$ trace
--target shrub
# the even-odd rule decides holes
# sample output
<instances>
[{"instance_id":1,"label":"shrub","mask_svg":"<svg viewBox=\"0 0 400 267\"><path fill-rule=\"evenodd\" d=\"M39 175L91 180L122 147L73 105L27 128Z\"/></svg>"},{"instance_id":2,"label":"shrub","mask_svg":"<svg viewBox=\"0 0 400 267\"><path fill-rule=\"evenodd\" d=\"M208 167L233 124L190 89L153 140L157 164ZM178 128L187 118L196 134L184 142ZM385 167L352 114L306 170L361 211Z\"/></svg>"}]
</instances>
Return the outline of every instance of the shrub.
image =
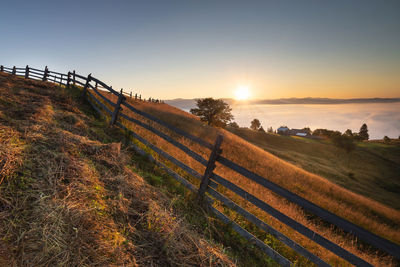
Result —
<instances>
[{"instance_id":1,"label":"shrub","mask_svg":"<svg viewBox=\"0 0 400 267\"><path fill-rule=\"evenodd\" d=\"M332 140L335 146L336 146L346 151L346 153L348 153L352 152L355 148L356 146L353 140L354 139L350 137L345 135L341 135L339 136L335 136Z\"/></svg>"},{"instance_id":2,"label":"shrub","mask_svg":"<svg viewBox=\"0 0 400 267\"><path fill-rule=\"evenodd\" d=\"M236 122L232 122L227 125L233 128L238 129L239 127L239 126Z\"/></svg>"}]
</instances>

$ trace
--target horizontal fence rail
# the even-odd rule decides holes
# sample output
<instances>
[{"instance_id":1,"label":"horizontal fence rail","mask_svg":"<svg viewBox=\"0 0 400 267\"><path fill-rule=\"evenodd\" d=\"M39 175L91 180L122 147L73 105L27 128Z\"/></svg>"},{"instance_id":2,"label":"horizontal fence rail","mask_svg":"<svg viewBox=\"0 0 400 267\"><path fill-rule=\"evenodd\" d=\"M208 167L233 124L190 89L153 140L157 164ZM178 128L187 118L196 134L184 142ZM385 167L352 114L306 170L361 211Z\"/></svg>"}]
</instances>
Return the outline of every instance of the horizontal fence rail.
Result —
<instances>
[{"instance_id":1,"label":"horizontal fence rail","mask_svg":"<svg viewBox=\"0 0 400 267\"><path fill-rule=\"evenodd\" d=\"M337 226L343 230L356 236L362 240L370 244L389 253L395 253L400 256L400 247L397 245L389 241L363 229L360 227L328 211L295 194L280 186L256 174L221 156L218 160L218 162L248 178L260 185L271 190L273 192L300 206L306 210L331 223Z\"/></svg>"},{"instance_id":2,"label":"horizontal fence rail","mask_svg":"<svg viewBox=\"0 0 400 267\"><path fill-rule=\"evenodd\" d=\"M135 119L128 116L122 113L121 112L120 116L125 119L138 125L148 130L162 138L176 147L180 149L188 155L200 163L205 166L207 165L207 160L205 159L200 155L190 149L184 145L175 140L169 136L147 124Z\"/></svg>"},{"instance_id":3,"label":"horizontal fence rail","mask_svg":"<svg viewBox=\"0 0 400 267\"><path fill-rule=\"evenodd\" d=\"M137 109L128 103L123 103L123 105L127 107L129 110L142 116L161 125L170 130L186 138L207 148L212 149L213 145L208 142L201 139L182 130L163 121L154 116L143 111Z\"/></svg>"},{"instance_id":4,"label":"horizontal fence rail","mask_svg":"<svg viewBox=\"0 0 400 267\"><path fill-rule=\"evenodd\" d=\"M237 185L218 175L214 171L216 162L234 171L297 205L307 211L330 223L339 229L349 233L372 246L400 259L400 246L386 239L376 235L340 217L272 182L266 178L252 172L223 156L219 147L222 141L222 136L217 137L217 143L213 144L165 122L155 116L134 107L132 102L128 103L126 97L141 101L141 95L123 92L118 92L90 74L86 77L78 74L73 71L66 74L50 71L46 68L41 70L26 66L25 68L7 67L0 65L0 71L37 80L47 81L67 86L76 85L83 87L83 96L89 103L101 116L110 119L110 123L122 129L132 138L138 141L143 145L190 176L200 180L199 189L160 160L145 152L133 142L132 145L140 154L147 155L149 159L159 166L184 186L199 195L204 202L209 204L209 208L217 218L231 226L233 230L256 246L282 266L293 266L291 262L215 208L211 204L216 200L238 213L260 229L270 234L285 245L319 266L330 266L329 264L257 217L218 191L219 187L226 188L242 199L250 203L301 234L350 263L359 266L372 266L371 264L282 213ZM201 174L150 142L123 124L122 119L128 121L154 134L182 151L205 167L205 173ZM131 117L125 113L124 108L154 123L211 151L210 157L207 159L167 134L143 121ZM119 98L115 104L110 98L105 96L108 92ZM150 98L150 102L161 102Z\"/></svg>"},{"instance_id":5,"label":"horizontal fence rail","mask_svg":"<svg viewBox=\"0 0 400 267\"><path fill-rule=\"evenodd\" d=\"M371 266L371 265L350 252L344 249L301 224L282 213L253 195L244 190L238 186L219 176L213 173L213 180L225 187L249 202L280 221L293 229L317 243L335 254L340 257L355 265L360 266Z\"/></svg>"}]
</instances>

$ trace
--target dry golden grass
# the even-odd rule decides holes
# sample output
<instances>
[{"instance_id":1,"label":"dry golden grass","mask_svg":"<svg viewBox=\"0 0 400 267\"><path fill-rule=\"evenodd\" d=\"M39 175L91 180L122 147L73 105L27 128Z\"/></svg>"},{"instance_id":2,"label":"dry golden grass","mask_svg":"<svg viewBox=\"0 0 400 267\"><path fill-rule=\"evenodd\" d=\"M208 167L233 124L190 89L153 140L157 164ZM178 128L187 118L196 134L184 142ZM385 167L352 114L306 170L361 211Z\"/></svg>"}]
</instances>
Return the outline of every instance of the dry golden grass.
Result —
<instances>
[{"instance_id":1,"label":"dry golden grass","mask_svg":"<svg viewBox=\"0 0 400 267\"><path fill-rule=\"evenodd\" d=\"M122 136L118 130L105 127L84 114L76 107L80 104L74 101L64 89L51 84L27 80L0 73L0 151L1 159L0 172L3 182L0 186L0 266L207 266L235 266L234 262L224 254L219 246L208 241L190 225L171 207L169 199L161 192L148 184L139 176L131 170L132 153L121 147L121 143L114 143L105 144L98 140L107 139L112 142Z\"/></svg>"},{"instance_id":2,"label":"dry golden grass","mask_svg":"<svg viewBox=\"0 0 400 267\"><path fill-rule=\"evenodd\" d=\"M330 182L322 177L310 173L282 160L229 132L204 125L197 118L192 115L165 104L157 104L137 101L128 99L137 109L145 111L173 125L205 140L213 143L218 133L224 134L224 141L222 147L224 156L238 164L270 180L322 207L372 232L400 244L400 212L361 195L352 192ZM393 266L397 263L390 257L358 242L353 238L315 219L310 219L301 208L284 200L263 187L232 171L217 164L216 173L228 179L280 211L325 237L376 266ZM251 211L263 220L333 265L345 265L346 263L330 252L309 240L228 191L224 190L223 192L242 206ZM123 119L122 122L155 145L194 169L200 173L204 173L204 167L177 148L148 131ZM172 136L204 157L208 158L210 151L197 145L146 119L124 108L123 113L146 122L156 128ZM298 256L285 247L277 246L277 250L293 260L299 260ZM115 102L117 98L110 94L104 94ZM306 261L300 259L300 265L309 265Z\"/></svg>"},{"instance_id":3,"label":"dry golden grass","mask_svg":"<svg viewBox=\"0 0 400 267\"><path fill-rule=\"evenodd\" d=\"M368 197L390 207L400 210L400 173L398 168L400 165L400 142L395 142L385 143L373 141L357 143L356 150L349 154L343 150L338 148L328 140L312 140L307 138L284 136L276 134L260 132L242 128L238 129L228 128L232 133L286 161L317 175L320 175L329 180L351 191Z\"/></svg>"}]
</instances>

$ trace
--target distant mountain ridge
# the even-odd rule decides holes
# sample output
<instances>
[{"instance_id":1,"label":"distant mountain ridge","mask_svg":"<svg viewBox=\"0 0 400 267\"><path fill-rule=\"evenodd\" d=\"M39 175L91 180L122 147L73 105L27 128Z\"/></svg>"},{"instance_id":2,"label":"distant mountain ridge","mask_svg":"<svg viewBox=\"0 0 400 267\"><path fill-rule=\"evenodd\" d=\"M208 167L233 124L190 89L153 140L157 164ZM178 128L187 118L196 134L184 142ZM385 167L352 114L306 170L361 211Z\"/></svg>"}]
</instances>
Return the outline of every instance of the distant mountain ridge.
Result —
<instances>
[{"instance_id":1,"label":"distant mountain ridge","mask_svg":"<svg viewBox=\"0 0 400 267\"><path fill-rule=\"evenodd\" d=\"M307 98L285 98L269 100L256 100L252 101L252 104L341 104L362 103L389 103L400 102L400 98L361 98L343 99L321 98L313 98L309 97Z\"/></svg>"},{"instance_id":2,"label":"distant mountain ridge","mask_svg":"<svg viewBox=\"0 0 400 267\"><path fill-rule=\"evenodd\" d=\"M248 105L265 104L273 104L277 105L282 104L343 104L366 103L391 103L400 102L400 98L357 98L345 99L323 98L317 98L307 97L305 98L291 98L269 99L263 99L243 101L239 101L229 98L223 98L224 101L231 105L233 104L237 105L244 104ZM187 109L196 106L196 99L188 99L176 98L178 99L166 100L165 102L170 105L183 109Z\"/></svg>"}]
</instances>

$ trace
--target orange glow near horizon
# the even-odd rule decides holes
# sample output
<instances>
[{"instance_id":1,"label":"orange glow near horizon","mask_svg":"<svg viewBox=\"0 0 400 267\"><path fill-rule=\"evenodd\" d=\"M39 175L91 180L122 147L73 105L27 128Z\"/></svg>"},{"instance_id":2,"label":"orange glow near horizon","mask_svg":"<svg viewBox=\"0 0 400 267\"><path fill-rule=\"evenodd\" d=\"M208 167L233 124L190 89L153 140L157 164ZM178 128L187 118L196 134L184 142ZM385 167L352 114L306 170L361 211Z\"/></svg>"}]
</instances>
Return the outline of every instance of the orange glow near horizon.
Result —
<instances>
[{"instance_id":1,"label":"orange glow near horizon","mask_svg":"<svg viewBox=\"0 0 400 267\"><path fill-rule=\"evenodd\" d=\"M250 95L249 87L247 86L239 86L235 91L234 93L236 101L237 100L245 100L249 99Z\"/></svg>"}]
</instances>

